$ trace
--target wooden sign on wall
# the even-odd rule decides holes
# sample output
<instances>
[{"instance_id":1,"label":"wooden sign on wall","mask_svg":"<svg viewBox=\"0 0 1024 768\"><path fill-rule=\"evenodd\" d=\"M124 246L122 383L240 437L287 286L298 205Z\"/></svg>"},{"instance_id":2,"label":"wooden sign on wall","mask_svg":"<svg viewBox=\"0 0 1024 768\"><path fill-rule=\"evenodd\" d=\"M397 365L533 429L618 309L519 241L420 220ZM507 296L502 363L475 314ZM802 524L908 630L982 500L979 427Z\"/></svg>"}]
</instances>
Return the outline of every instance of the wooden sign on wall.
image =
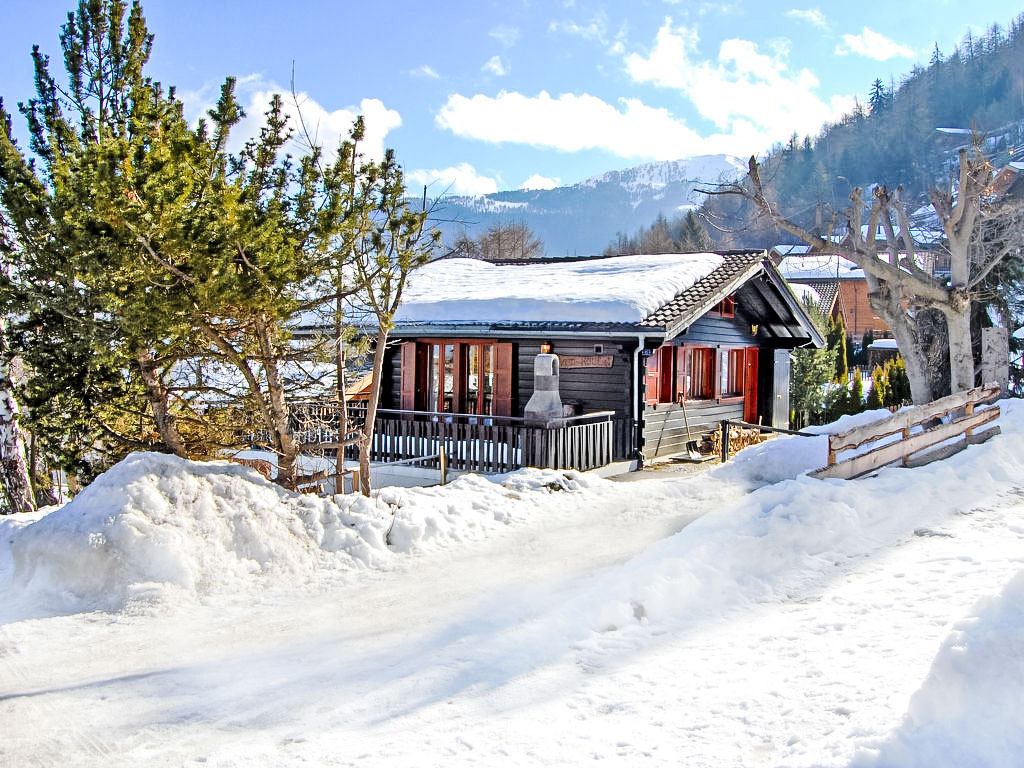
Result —
<instances>
[{"instance_id":1,"label":"wooden sign on wall","mask_svg":"<svg viewBox=\"0 0 1024 768\"><path fill-rule=\"evenodd\" d=\"M614 357L610 355L582 356L559 356L559 364L561 369L594 368L612 368Z\"/></svg>"}]
</instances>

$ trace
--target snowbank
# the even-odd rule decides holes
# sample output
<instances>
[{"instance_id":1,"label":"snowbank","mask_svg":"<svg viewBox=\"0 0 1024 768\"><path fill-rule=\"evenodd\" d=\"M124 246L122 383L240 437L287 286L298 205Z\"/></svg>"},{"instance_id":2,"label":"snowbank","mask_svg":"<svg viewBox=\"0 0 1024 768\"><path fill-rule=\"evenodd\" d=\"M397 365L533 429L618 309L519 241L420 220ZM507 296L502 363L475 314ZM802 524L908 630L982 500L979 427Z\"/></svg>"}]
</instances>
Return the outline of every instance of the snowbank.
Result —
<instances>
[{"instance_id":1,"label":"snowbank","mask_svg":"<svg viewBox=\"0 0 1024 768\"><path fill-rule=\"evenodd\" d=\"M779 435L771 440L744 449L726 464L720 465L710 470L713 476L720 480L740 483L752 488L796 478L825 466L828 458L828 444L827 435L845 431L858 426L891 417L892 413L884 408L845 416L827 425L806 427L802 431L816 437ZM844 458L851 456L856 452L843 453ZM860 450L870 450L870 445Z\"/></svg>"},{"instance_id":2,"label":"snowbank","mask_svg":"<svg viewBox=\"0 0 1024 768\"><path fill-rule=\"evenodd\" d=\"M475 476L464 476L444 488L384 489L374 500L351 494L328 499L285 491L249 468L224 462L198 463L160 454L138 453L126 459L98 478L70 503L27 524L24 519L13 519L0 527L6 551L0 550L0 575L10 570L14 586L51 611L118 610L136 602L162 599L193 600L215 592L236 592L276 585L312 582L333 572L366 567L386 567L392 555L475 540L485 535L489 527L510 522L515 506L530 508L522 499L532 496L535 508L555 489L573 491L601 481L570 472L528 470L508 476L506 486Z\"/></svg>"},{"instance_id":3,"label":"snowbank","mask_svg":"<svg viewBox=\"0 0 1024 768\"><path fill-rule=\"evenodd\" d=\"M347 513L323 499L284 492L251 469L222 462L203 464L161 454L135 453L99 477L68 505L15 532L11 542L15 584L56 610L119 609L132 600L168 596L169 590L195 596L221 588L234 588L256 575L289 579L308 579L322 568L373 564L385 553L380 532L388 523L367 504L361 515Z\"/></svg>"},{"instance_id":4,"label":"snowbank","mask_svg":"<svg viewBox=\"0 0 1024 768\"><path fill-rule=\"evenodd\" d=\"M854 764L860 766L902 766L906 768L928 768L939 765L984 766L991 768L1017 768L1024 753L1024 710L1021 706L1021 693L1024 689L1024 574L1023 570L1008 583L1000 595L982 601L972 616L964 620L944 643L923 686L914 696L903 724L876 754L865 751Z\"/></svg>"},{"instance_id":5,"label":"snowbank","mask_svg":"<svg viewBox=\"0 0 1024 768\"><path fill-rule=\"evenodd\" d=\"M856 481L811 479L805 472L821 466L826 437L798 437L769 441L740 453L736 460L708 474L753 486L767 482L730 507L713 510L672 537L654 545L583 598L585 603L602 608L587 620L591 629L632 627L649 622L680 626L748 604L794 600L834 578L842 568L876 551L912 538L917 532L934 528L1017 486L1024 471L1024 451L1020 450L1020 421L1024 411L1018 402L1002 401L1004 433L984 445L919 469L885 468L872 477ZM837 432L890 414L885 410L848 417L819 429ZM913 503L893 504L893 499L911 499Z\"/></svg>"}]
</instances>

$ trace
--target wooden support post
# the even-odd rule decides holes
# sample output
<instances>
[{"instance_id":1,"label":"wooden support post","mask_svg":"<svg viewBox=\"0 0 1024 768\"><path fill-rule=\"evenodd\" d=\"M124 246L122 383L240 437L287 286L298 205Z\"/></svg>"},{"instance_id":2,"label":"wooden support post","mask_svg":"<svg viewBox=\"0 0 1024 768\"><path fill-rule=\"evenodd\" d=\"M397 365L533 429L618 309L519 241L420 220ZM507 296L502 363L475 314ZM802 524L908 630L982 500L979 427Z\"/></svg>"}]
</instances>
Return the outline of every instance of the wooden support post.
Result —
<instances>
[{"instance_id":1,"label":"wooden support post","mask_svg":"<svg viewBox=\"0 0 1024 768\"><path fill-rule=\"evenodd\" d=\"M729 453L729 424L727 420L721 420L721 462L724 463L728 461Z\"/></svg>"},{"instance_id":2,"label":"wooden support post","mask_svg":"<svg viewBox=\"0 0 1024 768\"><path fill-rule=\"evenodd\" d=\"M443 444L439 452L440 478L440 483L442 486L446 485L447 464L446 455Z\"/></svg>"}]
</instances>

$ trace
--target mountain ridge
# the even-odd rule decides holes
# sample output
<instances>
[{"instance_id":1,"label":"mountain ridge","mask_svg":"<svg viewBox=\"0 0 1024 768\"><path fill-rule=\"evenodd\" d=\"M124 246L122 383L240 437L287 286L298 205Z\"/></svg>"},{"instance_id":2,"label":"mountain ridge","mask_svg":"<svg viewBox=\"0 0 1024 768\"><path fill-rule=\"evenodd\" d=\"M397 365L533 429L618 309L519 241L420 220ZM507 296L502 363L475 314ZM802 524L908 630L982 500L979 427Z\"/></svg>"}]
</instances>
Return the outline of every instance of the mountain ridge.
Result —
<instances>
[{"instance_id":1,"label":"mountain ridge","mask_svg":"<svg viewBox=\"0 0 1024 768\"><path fill-rule=\"evenodd\" d=\"M652 222L659 213L669 216L698 206L701 201L700 186L738 178L746 171L746 162L729 155L702 155L684 159L651 162L628 168L608 171L573 184L544 190L509 190L474 196L444 196L433 201L435 226L441 229L444 242L449 245L461 232L476 237L494 224L521 222L527 225L543 243L547 256L568 256L600 253L621 233L632 233Z\"/></svg>"}]
</instances>

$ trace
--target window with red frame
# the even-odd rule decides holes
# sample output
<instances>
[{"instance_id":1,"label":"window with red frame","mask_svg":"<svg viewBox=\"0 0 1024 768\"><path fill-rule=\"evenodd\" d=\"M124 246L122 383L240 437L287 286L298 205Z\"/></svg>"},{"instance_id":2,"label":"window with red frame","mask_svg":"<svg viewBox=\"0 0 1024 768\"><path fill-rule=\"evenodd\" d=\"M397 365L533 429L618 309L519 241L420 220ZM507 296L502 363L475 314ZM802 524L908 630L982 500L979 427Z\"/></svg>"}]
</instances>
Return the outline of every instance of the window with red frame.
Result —
<instances>
[{"instance_id":1,"label":"window with red frame","mask_svg":"<svg viewBox=\"0 0 1024 768\"><path fill-rule=\"evenodd\" d=\"M723 317L731 318L735 316L736 301L734 296L730 295L722 300L711 311Z\"/></svg>"}]
</instances>

